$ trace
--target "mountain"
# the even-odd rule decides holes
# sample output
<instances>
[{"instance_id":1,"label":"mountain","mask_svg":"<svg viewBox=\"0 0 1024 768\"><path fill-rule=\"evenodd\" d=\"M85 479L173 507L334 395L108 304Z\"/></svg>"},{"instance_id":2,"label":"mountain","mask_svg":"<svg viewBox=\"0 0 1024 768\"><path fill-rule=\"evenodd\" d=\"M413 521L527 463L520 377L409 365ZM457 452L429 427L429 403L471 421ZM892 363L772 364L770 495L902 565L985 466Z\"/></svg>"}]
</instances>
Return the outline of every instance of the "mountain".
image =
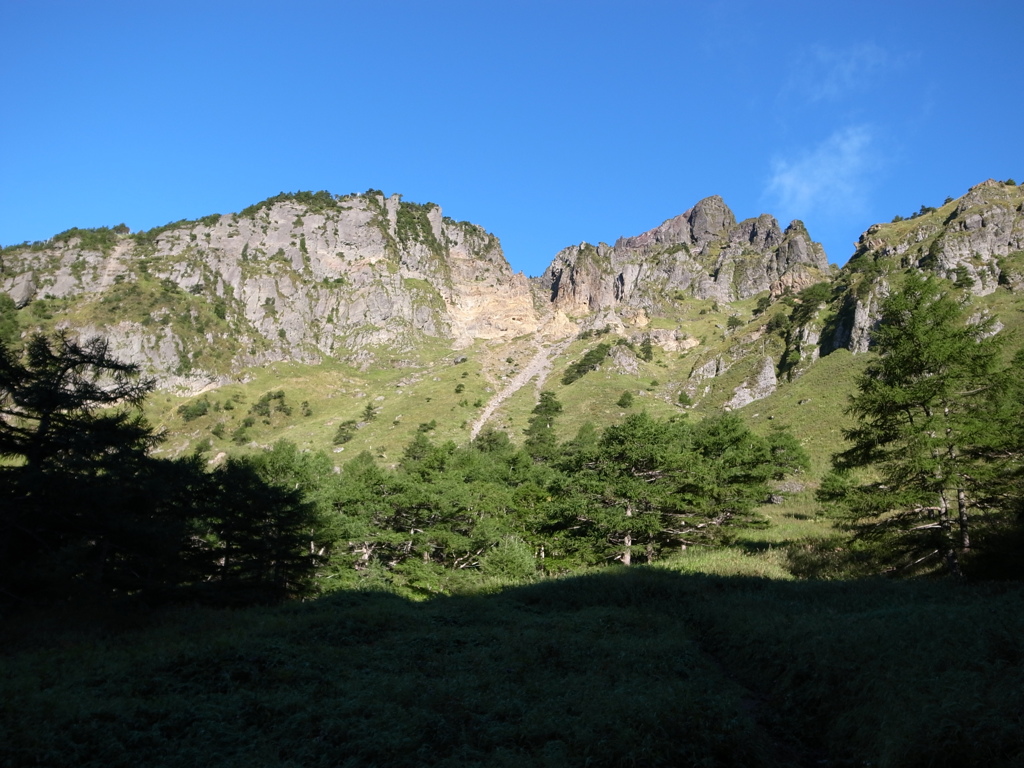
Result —
<instances>
[{"instance_id":1,"label":"mountain","mask_svg":"<svg viewBox=\"0 0 1024 768\"><path fill-rule=\"evenodd\" d=\"M440 337L462 346L474 339L504 338L540 330L527 279L511 271L497 238L474 225L445 218L436 204L416 205L372 191L338 198L327 193L280 195L234 214L178 222L133 235L121 230L71 230L41 244L3 249L1 286L20 306L49 301L36 314L58 313L61 321L89 334L109 336L116 354L142 364L167 384L188 384L281 359L315 363L327 355L365 363L374 347L404 348L421 336Z\"/></svg>"},{"instance_id":2,"label":"mountain","mask_svg":"<svg viewBox=\"0 0 1024 768\"><path fill-rule=\"evenodd\" d=\"M856 352L866 351L869 345L869 330L877 311L878 298L888 293L890 280L905 270L915 269L936 274L977 297L991 296L1001 285L1010 293L1019 295L1024 286L1024 191L1014 184L989 180L975 186L959 199L948 198L940 208L922 206L920 211L905 219L897 215L891 223L871 225L861 236L855 252L840 274L837 286L842 288L838 310L839 318L824 345L825 349L848 348Z\"/></svg>"},{"instance_id":3,"label":"mountain","mask_svg":"<svg viewBox=\"0 0 1024 768\"><path fill-rule=\"evenodd\" d=\"M719 197L705 199L685 213L640 236L620 240L613 246L583 244L562 250L542 277L530 282L511 271L497 238L474 225L445 218L437 205L409 203L374 191L339 198L324 192L277 196L234 214L178 222L132 236L125 228L67 231L46 242L3 249L0 286L21 308L40 300L53 302L63 321L88 334L108 335L117 353L141 363L170 383L187 377L226 373L276 360L316 362L326 356L366 362L376 347L404 348L421 336L447 339L457 348L481 339L503 339L536 332L562 338L579 330L562 316L574 315L582 326L607 311L657 311L665 303L691 297L734 301L770 288L776 295L830 274L823 251L796 221L783 232L772 216L739 222Z\"/></svg>"},{"instance_id":4,"label":"mountain","mask_svg":"<svg viewBox=\"0 0 1024 768\"><path fill-rule=\"evenodd\" d=\"M583 314L624 307L656 313L668 303L693 298L730 302L745 299L768 289L774 296L819 281L832 273L822 247L811 240L802 222L794 221L783 232L774 218L766 214L739 223L719 196L704 199L684 213L641 235L618 240L614 246L582 244L561 250L540 280L541 287L550 292L551 304L569 314Z\"/></svg>"},{"instance_id":5,"label":"mountain","mask_svg":"<svg viewBox=\"0 0 1024 768\"><path fill-rule=\"evenodd\" d=\"M994 312L1007 327L1022 327L1020 294L1024 287L1024 188L989 180L940 205L867 228L845 268L836 270L799 220L783 228L768 214L738 222L721 197L710 197L646 232L609 245L581 243L561 250L540 278L513 273L495 236L470 223L447 219L436 204L420 205L374 191L337 197L326 192L281 194L233 214L207 216L132 234L124 227L66 231L44 242L0 249L0 290L14 298L21 332L65 327L110 338L115 355L141 364L166 394L156 419L173 435L182 434L175 451L208 439L219 449L249 440L261 445L285 435L311 447L328 445L339 422L358 424L350 449L397 451L424 425L437 437L466 440L488 424L519 434L541 389L554 390L567 405L560 429L567 438L584 422L608 423L625 413L616 403L626 390L655 415L762 404L751 418L773 413L781 420L807 420L805 440L818 441L825 456L840 438L837 421L858 360L835 352L866 353L881 301L909 269L933 272L968 294L980 312ZM242 413L213 410L195 422L183 421L174 409L202 392L217 407L266 396L286 384L290 397L304 401L305 422L276 417L239 429ZM384 418L359 421L350 398L369 398ZM569 384L569 369L586 374Z\"/></svg>"}]
</instances>

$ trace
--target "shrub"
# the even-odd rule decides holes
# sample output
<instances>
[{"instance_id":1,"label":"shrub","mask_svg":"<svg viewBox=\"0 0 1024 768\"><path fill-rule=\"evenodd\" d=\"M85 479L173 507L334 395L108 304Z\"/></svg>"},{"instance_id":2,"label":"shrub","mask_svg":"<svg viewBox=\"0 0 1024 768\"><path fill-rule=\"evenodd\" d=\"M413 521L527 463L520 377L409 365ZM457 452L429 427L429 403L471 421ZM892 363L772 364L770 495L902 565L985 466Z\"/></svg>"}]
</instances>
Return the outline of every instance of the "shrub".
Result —
<instances>
[{"instance_id":1,"label":"shrub","mask_svg":"<svg viewBox=\"0 0 1024 768\"><path fill-rule=\"evenodd\" d=\"M249 413L269 419L271 415L272 411L282 413L286 416L290 416L292 412L291 408L286 402L285 394L283 390L278 390L273 392L268 392L261 396L259 400L250 407Z\"/></svg>"},{"instance_id":2,"label":"shrub","mask_svg":"<svg viewBox=\"0 0 1024 768\"><path fill-rule=\"evenodd\" d=\"M653 348L650 336L646 336L640 344L639 355L640 358L647 362L652 362L654 355Z\"/></svg>"},{"instance_id":3,"label":"shrub","mask_svg":"<svg viewBox=\"0 0 1024 768\"><path fill-rule=\"evenodd\" d=\"M520 579L525 578L535 573L537 569L537 563L531 546L518 537L512 536L506 536L500 543L483 554L480 559L480 567L485 574L514 579Z\"/></svg>"},{"instance_id":4,"label":"shrub","mask_svg":"<svg viewBox=\"0 0 1024 768\"><path fill-rule=\"evenodd\" d=\"M341 445L350 441L354 436L358 428L357 423L353 420L348 420L340 423L332 441L336 445Z\"/></svg>"},{"instance_id":5,"label":"shrub","mask_svg":"<svg viewBox=\"0 0 1024 768\"><path fill-rule=\"evenodd\" d=\"M199 418L207 414L210 411L211 403L205 395L199 399L182 405L177 409L177 413L182 417L185 422L189 422Z\"/></svg>"},{"instance_id":6,"label":"shrub","mask_svg":"<svg viewBox=\"0 0 1024 768\"><path fill-rule=\"evenodd\" d=\"M561 380L563 385L568 385L574 382L589 372L597 369L602 361L606 358L610 351L612 345L605 343L601 343L590 350L578 361L570 365L565 372Z\"/></svg>"},{"instance_id":7,"label":"shrub","mask_svg":"<svg viewBox=\"0 0 1024 768\"><path fill-rule=\"evenodd\" d=\"M765 327L766 332L770 334L778 332L781 336L785 336L790 327L790 320L785 314L779 313L769 319Z\"/></svg>"}]
</instances>

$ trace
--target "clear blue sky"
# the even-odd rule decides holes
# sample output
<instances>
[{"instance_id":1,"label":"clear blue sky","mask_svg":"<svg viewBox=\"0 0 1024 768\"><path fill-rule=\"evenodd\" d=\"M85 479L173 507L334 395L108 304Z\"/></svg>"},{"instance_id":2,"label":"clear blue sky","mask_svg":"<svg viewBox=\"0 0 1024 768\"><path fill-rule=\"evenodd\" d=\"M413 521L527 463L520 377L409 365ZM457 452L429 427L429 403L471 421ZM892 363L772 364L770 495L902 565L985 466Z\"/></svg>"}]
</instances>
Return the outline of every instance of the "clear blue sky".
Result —
<instances>
[{"instance_id":1,"label":"clear blue sky","mask_svg":"<svg viewBox=\"0 0 1024 768\"><path fill-rule=\"evenodd\" d=\"M377 188L415 202L437 202L450 217L474 221L500 237L513 268L539 275L561 247L640 233L716 193L743 219L767 211L785 223L800 217L836 264L846 262L860 233L873 223L957 196L985 178L1024 180L1024 2L645 2L478 0L474 2L222 1L0 0L0 245L45 239L65 229L126 223L135 230L216 212L232 212L282 191L326 189L341 194Z\"/></svg>"}]
</instances>

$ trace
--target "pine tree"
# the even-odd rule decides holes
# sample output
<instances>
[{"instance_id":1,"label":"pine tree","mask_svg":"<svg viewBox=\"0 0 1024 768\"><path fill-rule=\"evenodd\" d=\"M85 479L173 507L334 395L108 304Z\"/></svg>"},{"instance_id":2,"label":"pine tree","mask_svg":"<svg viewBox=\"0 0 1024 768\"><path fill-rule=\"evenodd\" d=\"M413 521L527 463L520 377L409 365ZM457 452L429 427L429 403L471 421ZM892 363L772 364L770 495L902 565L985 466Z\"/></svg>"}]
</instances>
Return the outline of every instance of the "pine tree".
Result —
<instances>
[{"instance_id":1,"label":"pine tree","mask_svg":"<svg viewBox=\"0 0 1024 768\"><path fill-rule=\"evenodd\" d=\"M977 498L977 480L987 472L977 447L983 444L991 427L986 416L997 372L1002 336L992 334L993 320L969 320L964 305L942 288L938 279L911 272L902 289L883 302L881 322L873 338L878 355L859 379L848 410L859 422L844 435L852 445L833 459L836 470L868 469L874 476L867 482L830 483L833 491L822 498L845 506L859 535L889 548L910 568L939 555L950 574L961 575L961 555L971 548L971 514Z\"/></svg>"},{"instance_id":2,"label":"pine tree","mask_svg":"<svg viewBox=\"0 0 1024 768\"><path fill-rule=\"evenodd\" d=\"M62 331L52 339L40 334L32 336L21 356L0 342L0 458L7 459L0 467L0 589L14 596L34 595L54 598L66 595L69 589L100 589L123 581L138 553L151 550L169 534L153 505L146 502L151 490L144 487L149 474L148 451L158 438L136 409L154 384L139 378L138 367L113 359L106 342L98 338L81 344Z\"/></svg>"},{"instance_id":3,"label":"pine tree","mask_svg":"<svg viewBox=\"0 0 1024 768\"><path fill-rule=\"evenodd\" d=\"M260 476L260 470L272 471L266 462L232 458L208 476L200 509L204 544L193 549L192 559L211 580L204 586L217 602L262 602L310 594L316 569L323 558L323 519L315 503L306 500L298 488L269 483Z\"/></svg>"},{"instance_id":4,"label":"pine tree","mask_svg":"<svg viewBox=\"0 0 1024 768\"><path fill-rule=\"evenodd\" d=\"M551 391L543 391L538 403L533 410L525 432L526 436L524 447L535 461L552 461L557 454L558 445L556 436L553 428L555 419L563 410L562 404Z\"/></svg>"}]
</instances>

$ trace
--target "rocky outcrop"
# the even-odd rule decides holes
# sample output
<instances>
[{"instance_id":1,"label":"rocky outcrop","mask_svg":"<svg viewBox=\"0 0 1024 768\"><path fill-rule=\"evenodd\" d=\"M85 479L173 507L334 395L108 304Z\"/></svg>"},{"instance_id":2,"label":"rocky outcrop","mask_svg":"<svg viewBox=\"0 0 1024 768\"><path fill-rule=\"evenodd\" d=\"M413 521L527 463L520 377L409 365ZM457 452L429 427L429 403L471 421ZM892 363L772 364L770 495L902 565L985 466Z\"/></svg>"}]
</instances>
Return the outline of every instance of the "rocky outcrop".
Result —
<instances>
[{"instance_id":1,"label":"rocky outcrop","mask_svg":"<svg viewBox=\"0 0 1024 768\"><path fill-rule=\"evenodd\" d=\"M732 212L718 196L706 198L686 212L639 236L619 239L614 246L582 244L562 250L539 281L554 305L569 315L577 316L612 309L640 309L653 313L668 303L687 297L728 301L743 299L769 289L779 295L786 290L798 290L832 273L821 246L811 240L802 223L794 220L783 232L774 218L766 214L737 223Z\"/></svg>"},{"instance_id":2,"label":"rocky outcrop","mask_svg":"<svg viewBox=\"0 0 1024 768\"><path fill-rule=\"evenodd\" d=\"M822 334L823 351L845 347L856 353L868 351L872 332L879 322L881 303L890 292L888 274L913 269L933 273L978 296L990 295L1001 283L1013 291L1024 287L1024 187L990 180L972 187L960 200L949 200L938 209L922 208L922 212L906 220L897 217L892 223L871 225L860 237L857 250L840 277L847 286L846 292L837 299L834 321Z\"/></svg>"},{"instance_id":3,"label":"rocky outcrop","mask_svg":"<svg viewBox=\"0 0 1024 768\"><path fill-rule=\"evenodd\" d=\"M658 329L651 329L640 333L632 335L631 341L638 344L646 338L650 339L652 344L669 353L685 352L700 345L700 341L680 330Z\"/></svg>"},{"instance_id":4,"label":"rocky outcrop","mask_svg":"<svg viewBox=\"0 0 1024 768\"><path fill-rule=\"evenodd\" d=\"M4 249L0 286L22 306L42 297L63 300L70 310L66 323L85 327L109 337L115 354L144 364L164 380L197 372L218 375L244 366L288 359L314 363L326 355L351 359L378 345L407 348L422 336L450 339L456 347L478 339L506 338L536 331L541 324L526 277L510 269L497 238L474 225L445 218L437 205L418 205L374 192L346 197L281 195L238 214L213 216L134 235L106 233L104 240L90 230L31 247Z\"/></svg>"},{"instance_id":5,"label":"rocky outcrop","mask_svg":"<svg viewBox=\"0 0 1024 768\"><path fill-rule=\"evenodd\" d=\"M925 257L920 260L920 266L965 285L976 295L985 295L995 291L1000 277L999 258L1024 250L1024 215L1021 210L1024 197L1018 187L989 180L972 188L967 194L956 202L955 209L945 222L945 226L931 244Z\"/></svg>"},{"instance_id":6,"label":"rocky outcrop","mask_svg":"<svg viewBox=\"0 0 1024 768\"><path fill-rule=\"evenodd\" d=\"M767 356L762 362L755 375L735 389L732 397L725 405L726 410L740 408L750 403L767 397L775 391L778 385L775 368L775 361Z\"/></svg>"},{"instance_id":7,"label":"rocky outcrop","mask_svg":"<svg viewBox=\"0 0 1024 768\"><path fill-rule=\"evenodd\" d=\"M889 295L889 285L883 278L871 285L865 296L860 296L852 290L839 300L838 309L824 351L828 352L837 349L848 349L855 354L868 351L871 341L871 334L877 326L881 316L881 303Z\"/></svg>"},{"instance_id":8,"label":"rocky outcrop","mask_svg":"<svg viewBox=\"0 0 1024 768\"><path fill-rule=\"evenodd\" d=\"M708 382L726 372L730 366L720 355L696 364L691 371L684 390L691 398L698 399L710 393L711 386Z\"/></svg>"},{"instance_id":9,"label":"rocky outcrop","mask_svg":"<svg viewBox=\"0 0 1024 768\"><path fill-rule=\"evenodd\" d=\"M635 353L628 347L624 345L616 345L611 348L609 355L612 365L618 372L630 375L637 375L639 371L639 361Z\"/></svg>"},{"instance_id":10,"label":"rocky outcrop","mask_svg":"<svg viewBox=\"0 0 1024 768\"><path fill-rule=\"evenodd\" d=\"M721 306L767 292L771 298L798 297L803 288L834 277L822 250L798 220L783 229L770 214L739 221L720 197L709 197L652 230L608 244L582 244L563 249L539 279L512 273L497 238L475 225L446 218L436 204L418 205L374 191L358 195L282 194L240 212L175 223L133 235L125 228L67 231L46 242L0 249L0 290L14 298L28 327L64 327L109 338L114 355L140 364L163 384L194 390L255 365L286 359L313 363L330 356L366 368L382 358L401 360L425 339L439 339L457 349L479 340L499 340L530 336L552 344L587 330L609 331L637 344L648 342L678 359L699 345L702 354L683 389L699 399L713 389L710 382L747 355L780 355L765 344L728 346L733 318L749 323L749 306ZM790 379L833 348L867 351L892 275L913 268L931 271L980 296L1001 287L1024 292L1024 188L992 180L973 187L962 199L866 230L847 266L813 313L803 312L788 331L777 371ZM732 392L730 407L740 407L776 385L764 364L755 377ZM622 346L612 359L619 371L643 370L635 355Z\"/></svg>"}]
</instances>

